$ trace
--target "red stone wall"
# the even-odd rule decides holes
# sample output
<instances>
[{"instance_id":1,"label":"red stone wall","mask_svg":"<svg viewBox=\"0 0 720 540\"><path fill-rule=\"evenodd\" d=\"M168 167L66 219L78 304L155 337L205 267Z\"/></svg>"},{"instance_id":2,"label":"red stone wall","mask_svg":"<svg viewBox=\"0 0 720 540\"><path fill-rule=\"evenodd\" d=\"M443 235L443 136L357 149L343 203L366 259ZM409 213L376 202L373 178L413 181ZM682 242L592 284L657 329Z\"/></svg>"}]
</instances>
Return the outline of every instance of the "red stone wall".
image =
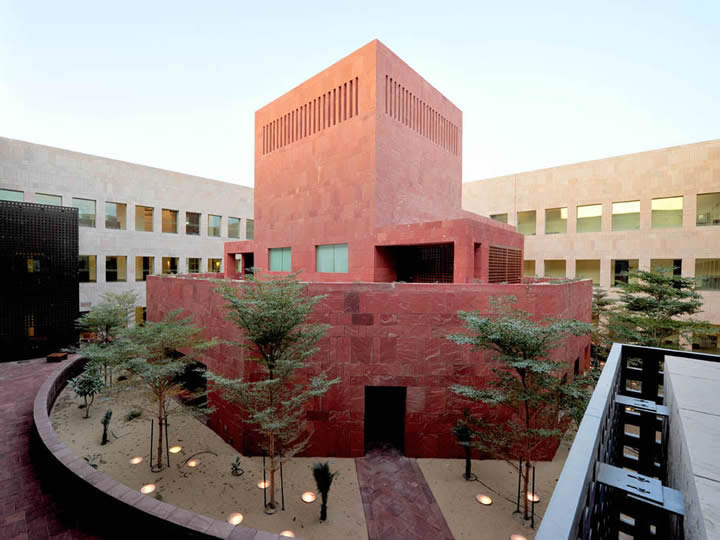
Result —
<instances>
[{"instance_id":1,"label":"red stone wall","mask_svg":"<svg viewBox=\"0 0 720 540\"><path fill-rule=\"evenodd\" d=\"M461 449L450 434L450 429L468 403L455 397L447 389L452 383L482 386L489 376L493 363L482 355L450 342L444 336L462 329L456 314L458 310L488 310L491 296L512 295L518 297L518 307L542 317L551 316L590 321L592 285L588 280L561 284L511 285L358 283L354 284L313 283L307 288L310 295L328 294L327 298L316 307L315 320L332 325L312 362L312 372L324 371L331 377L340 377L343 381L312 406L314 434L306 456L358 456L364 453L364 386L407 386L407 402L405 430L406 455L418 457L460 457ZM204 279L152 276L147 281L148 320L158 320L174 308L183 307L205 331L206 335L234 342L241 338L240 331L226 320L222 299L212 291L214 284ZM252 437L237 414L211 394L211 402L218 408L209 425L246 454L253 451ZM242 350L222 345L209 353L206 363L210 369L226 376L237 377L248 373ZM558 359L566 360L571 374L575 359L579 357L582 371L589 365L589 337L568 339L556 353Z\"/></svg>"}]
</instances>

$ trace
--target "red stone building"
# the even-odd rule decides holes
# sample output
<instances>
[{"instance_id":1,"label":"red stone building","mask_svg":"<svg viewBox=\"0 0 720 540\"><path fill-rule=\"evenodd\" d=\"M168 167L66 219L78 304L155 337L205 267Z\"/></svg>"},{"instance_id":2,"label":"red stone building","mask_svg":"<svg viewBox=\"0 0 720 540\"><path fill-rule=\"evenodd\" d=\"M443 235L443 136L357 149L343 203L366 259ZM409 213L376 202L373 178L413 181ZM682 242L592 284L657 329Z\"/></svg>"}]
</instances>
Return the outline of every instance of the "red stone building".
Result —
<instances>
[{"instance_id":1,"label":"red stone building","mask_svg":"<svg viewBox=\"0 0 720 540\"><path fill-rule=\"evenodd\" d=\"M492 365L485 358L445 339L446 335L460 329L457 310L487 309L491 296L516 295L520 307L541 317L552 316L590 320L591 282L521 284L523 237L510 226L461 210L462 113L454 105L377 40L373 41L256 112L255 126L255 239L225 244L225 277L236 278L253 266L273 275L302 270L302 279L310 282L309 293L329 295L316 309L315 318L332 326L311 366L343 379L307 413L315 429L308 455L358 456L364 453L367 437L378 438L377 426L382 423L399 438L393 441L410 456L456 456L462 452L449 433L464 406L446 388L454 383L482 385ZM153 321L182 306L212 335L238 340L238 330L225 320L222 303L208 280L177 277L148 279L148 317ZM218 409L210 425L244 452L252 452L252 441L239 418L214 396ZM221 346L207 358L208 368L228 376L244 376L249 372L239 350ZM583 370L589 360L589 338L570 338L556 355Z\"/></svg>"}]
</instances>

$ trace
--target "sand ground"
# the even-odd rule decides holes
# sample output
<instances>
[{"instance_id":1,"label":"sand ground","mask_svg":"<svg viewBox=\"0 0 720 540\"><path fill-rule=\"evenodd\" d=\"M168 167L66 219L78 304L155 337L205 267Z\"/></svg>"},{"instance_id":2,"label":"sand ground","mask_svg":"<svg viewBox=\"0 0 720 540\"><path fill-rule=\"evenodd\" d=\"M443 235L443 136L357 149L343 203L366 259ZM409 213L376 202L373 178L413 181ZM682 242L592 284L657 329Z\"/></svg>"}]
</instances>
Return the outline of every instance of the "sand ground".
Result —
<instances>
[{"instance_id":1,"label":"sand ground","mask_svg":"<svg viewBox=\"0 0 720 540\"><path fill-rule=\"evenodd\" d=\"M239 477L231 476L230 465L240 454L200 421L189 415L172 415L169 420L170 446L182 445L182 452L171 456L171 467L153 474L148 467L150 448L150 419L147 413L129 422L125 421L126 413L147 403L145 391L117 382L113 391L96 396L89 419L83 419L84 410L77 407L83 401L67 386L59 396L51 413L52 424L65 444L75 453L82 456L99 454L103 457L98 469L131 488L138 489L149 483L155 484L163 501L221 520L226 520L231 513L239 512L244 515L243 525L277 533L288 529L308 540L323 540L331 538L368 539L354 460L349 458L330 458L331 469L341 473L333 482L328 500L328 521L320 523L320 498L309 505L299 498L303 492L316 490L310 466L320 458L293 458L284 467L285 495L285 510L270 516L264 513L263 490L257 487L257 482L262 480L262 457L241 457L244 474ZM100 422L108 407L113 410L111 443L101 447L102 426ZM199 465L193 469L184 465L186 459L199 452L213 452L196 455ZM131 465L129 460L137 456L144 458L140 465Z\"/></svg>"},{"instance_id":2,"label":"sand ground","mask_svg":"<svg viewBox=\"0 0 720 540\"><path fill-rule=\"evenodd\" d=\"M96 397L88 419L83 418L84 410L77 407L82 402L67 386L59 396L50 415L53 426L67 446L79 456L101 454L100 470L131 488L139 489L152 482L163 501L224 521L231 513L239 512L244 515L243 525L277 533L288 529L308 540L345 539L368 539L354 459L348 458L331 458L331 469L341 472L330 490L328 522L319 523L320 501L308 504L301 501L300 496L304 491L316 491L310 466L320 458L293 458L284 466L285 510L270 516L263 512L263 490L255 486L262 478L262 457L240 457L244 474L239 477L231 476L230 465L240 454L200 421L189 415L172 415L169 421L170 446L182 446L182 452L171 456L171 466L158 473L151 472L148 465L150 450L150 417L148 412L129 422L124 419L129 410L149 407L148 395L141 389L120 381L112 390ZM535 533L514 514L518 474L505 461L473 460L472 469L480 482L463 480L464 461L459 459L418 459L418 463L456 539L502 539L516 532L533 539ZM563 443L552 462L537 463L536 482L541 501L536 506L536 531L567 456L569 444ZM102 431L100 420L108 408L112 408L111 443L100 446ZM482 506L475 499L476 494L486 494L493 498L492 506ZM195 468L187 467L185 463L194 454L199 463ZM137 456L144 458L140 465L130 465L130 459Z\"/></svg>"},{"instance_id":3,"label":"sand ground","mask_svg":"<svg viewBox=\"0 0 720 540\"><path fill-rule=\"evenodd\" d=\"M531 528L521 520L519 515L513 513L516 509L518 479L516 469L506 462L497 460L472 460L472 471L479 481L465 481L463 477L465 466L464 460L418 459L418 463L444 515L450 529L456 539L492 540L509 538L511 534L521 534L529 539L534 537L566 459L570 444L564 441L551 462L537 462L536 467L536 490L541 499L535 506L535 529ZM475 498L479 493L492 497L493 505L485 506L478 503Z\"/></svg>"}]
</instances>

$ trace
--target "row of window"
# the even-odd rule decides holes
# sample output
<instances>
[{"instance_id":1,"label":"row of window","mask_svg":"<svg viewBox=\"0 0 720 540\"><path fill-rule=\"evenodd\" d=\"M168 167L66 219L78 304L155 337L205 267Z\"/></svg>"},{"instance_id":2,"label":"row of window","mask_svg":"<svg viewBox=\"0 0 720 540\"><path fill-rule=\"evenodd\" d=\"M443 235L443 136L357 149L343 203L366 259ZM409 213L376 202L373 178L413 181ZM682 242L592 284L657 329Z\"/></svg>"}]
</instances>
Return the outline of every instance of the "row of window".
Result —
<instances>
[{"instance_id":1,"label":"row of window","mask_svg":"<svg viewBox=\"0 0 720 540\"><path fill-rule=\"evenodd\" d=\"M127 282L127 256L105 256L105 282ZM78 274L80 283L93 283L97 281L97 255L80 255ZM146 281L147 276L155 273L155 256L135 256L135 281ZM161 257L160 274L178 274L180 270L180 257ZM186 273L201 273L201 258L188 257L186 261ZM207 272L222 272L222 258L207 258Z\"/></svg>"},{"instance_id":2,"label":"row of window","mask_svg":"<svg viewBox=\"0 0 720 540\"><path fill-rule=\"evenodd\" d=\"M695 259L695 269L696 289L701 290L720 290L720 259ZM577 259L575 263L575 277L580 278L592 279L594 284L599 285L600 281L601 263L600 259ZM639 259L614 259L610 261L611 278L611 285L615 286L620 281L627 282L626 272L639 269ZM682 259L650 259L650 271L668 273L674 275L682 275ZM555 260L544 260L544 277L553 278L567 278L567 261L563 259ZM536 277L536 260L524 260L524 277Z\"/></svg>"},{"instance_id":3,"label":"row of window","mask_svg":"<svg viewBox=\"0 0 720 540\"><path fill-rule=\"evenodd\" d=\"M127 205L123 203L105 202L105 229L127 230ZM78 209L78 216L79 226L96 228L96 200L72 197L72 206ZM135 230L143 232L153 232L154 226L154 207L135 205ZM178 215L180 211L162 208L161 229L163 233L179 233ZM187 211L185 215L185 235L200 235L201 225L201 213ZM207 214L208 236L215 237L221 237L222 218L220 215ZM35 203L62 206L62 197L58 195L35 193ZM241 217L228 217L228 238L241 238ZM0 200L4 200L20 202L24 202L24 192L15 190L0 189ZM246 218L245 237L249 239L254 239L254 220Z\"/></svg>"},{"instance_id":4,"label":"row of window","mask_svg":"<svg viewBox=\"0 0 720 540\"><path fill-rule=\"evenodd\" d=\"M320 245L316 246L316 272L337 273L348 273L348 244L334 244L332 245ZM290 247L269 248L269 271L292 272L292 256Z\"/></svg>"},{"instance_id":5,"label":"row of window","mask_svg":"<svg viewBox=\"0 0 720 540\"><path fill-rule=\"evenodd\" d=\"M683 196L651 199L651 227L655 229L678 228L683 226ZM640 229L640 201L612 202L612 214L611 231L635 230ZM720 225L720 193L697 194L696 215L696 226L705 226ZM576 206L576 232L602 232L602 204ZM545 234L560 234L567 233L568 207L545 209ZM525 235L536 235L536 210L517 212L516 230ZM493 220L508 223L508 213L490 215Z\"/></svg>"}]
</instances>

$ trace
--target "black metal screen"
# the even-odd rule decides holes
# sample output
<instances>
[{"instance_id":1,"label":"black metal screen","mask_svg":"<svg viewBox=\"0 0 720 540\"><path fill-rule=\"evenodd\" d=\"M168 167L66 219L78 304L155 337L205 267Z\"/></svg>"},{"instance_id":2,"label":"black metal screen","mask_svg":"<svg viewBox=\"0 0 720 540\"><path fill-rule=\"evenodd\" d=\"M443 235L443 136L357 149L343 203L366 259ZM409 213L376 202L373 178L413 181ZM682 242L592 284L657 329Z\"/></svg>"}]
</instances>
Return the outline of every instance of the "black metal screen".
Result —
<instances>
[{"instance_id":1,"label":"black metal screen","mask_svg":"<svg viewBox=\"0 0 720 540\"><path fill-rule=\"evenodd\" d=\"M418 283L452 283L454 271L454 244L448 244L441 244L402 246L389 248L393 255L398 281Z\"/></svg>"},{"instance_id":2,"label":"black metal screen","mask_svg":"<svg viewBox=\"0 0 720 540\"><path fill-rule=\"evenodd\" d=\"M0 347L3 352L1 361L42 356L74 341L75 336L74 321L78 316L79 291L78 284L78 214L75 208L28 203L0 201L0 308Z\"/></svg>"}]
</instances>

